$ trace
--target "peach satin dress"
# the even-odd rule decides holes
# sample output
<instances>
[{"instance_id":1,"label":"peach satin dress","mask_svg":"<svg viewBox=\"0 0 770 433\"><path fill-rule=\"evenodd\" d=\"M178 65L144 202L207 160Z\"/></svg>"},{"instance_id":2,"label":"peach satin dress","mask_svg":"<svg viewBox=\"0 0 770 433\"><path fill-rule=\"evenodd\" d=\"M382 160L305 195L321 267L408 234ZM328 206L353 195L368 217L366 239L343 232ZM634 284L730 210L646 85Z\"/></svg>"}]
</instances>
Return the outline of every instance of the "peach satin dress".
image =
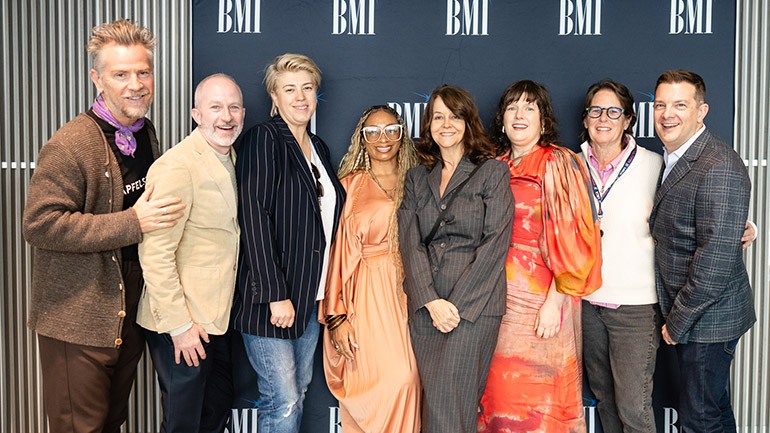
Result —
<instances>
[{"instance_id":1,"label":"peach satin dress","mask_svg":"<svg viewBox=\"0 0 770 433\"><path fill-rule=\"evenodd\" d=\"M403 273L395 261L401 259L389 253L389 225L394 203L366 172L360 171L344 177L341 182L347 192L347 198L330 256L330 268L324 303L325 315L346 314L355 332L359 348L355 353L355 361L349 362L335 351L329 332L324 332L324 370L329 389L340 402L340 414L343 432L388 433L418 433L420 429L420 412L421 386L411 343L407 321L406 295L403 290Z\"/></svg>"}]
</instances>

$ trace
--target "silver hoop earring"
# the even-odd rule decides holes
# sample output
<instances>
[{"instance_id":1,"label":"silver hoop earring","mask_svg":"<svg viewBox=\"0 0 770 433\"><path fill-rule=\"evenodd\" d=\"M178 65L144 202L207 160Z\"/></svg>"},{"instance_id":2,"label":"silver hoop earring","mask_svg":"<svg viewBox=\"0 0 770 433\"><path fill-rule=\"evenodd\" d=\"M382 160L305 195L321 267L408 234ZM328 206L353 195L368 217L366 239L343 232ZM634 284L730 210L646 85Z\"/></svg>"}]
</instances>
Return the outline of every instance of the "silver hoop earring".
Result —
<instances>
[{"instance_id":1,"label":"silver hoop earring","mask_svg":"<svg viewBox=\"0 0 770 433\"><path fill-rule=\"evenodd\" d=\"M504 135L505 133L505 128L503 124L501 131Z\"/></svg>"}]
</instances>

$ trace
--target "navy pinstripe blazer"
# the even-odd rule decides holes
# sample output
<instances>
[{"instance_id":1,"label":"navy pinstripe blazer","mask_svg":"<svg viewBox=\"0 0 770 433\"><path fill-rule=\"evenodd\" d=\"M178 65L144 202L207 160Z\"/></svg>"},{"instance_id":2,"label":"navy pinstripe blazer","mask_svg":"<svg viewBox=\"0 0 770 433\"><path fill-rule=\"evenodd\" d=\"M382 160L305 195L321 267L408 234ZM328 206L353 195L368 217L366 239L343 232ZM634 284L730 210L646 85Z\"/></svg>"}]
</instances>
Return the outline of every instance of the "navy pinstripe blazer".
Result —
<instances>
[{"instance_id":1,"label":"navy pinstripe blazer","mask_svg":"<svg viewBox=\"0 0 770 433\"><path fill-rule=\"evenodd\" d=\"M236 167L239 200L238 215L241 228L241 249L232 315L232 328L249 334L279 338L299 338L311 319L320 280L324 249L326 244L316 190L316 181L299 146L285 122L278 115L270 120L254 127L245 133L239 152ZM345 197L345 193L330 162L328 146L319 138L310 133L312 143L333 183L337 199L334 214L335 232ZM270 323L269 302L291 299L296 312L295 323L291 328L278 328ZM328 239L335 239L333 232Z\"/></svg>"},{"instance_id":2,"label":"navy pinstripe blazer","mask_svg":"<svg viewBox=\"0 0 770 433\"><path fill-rule=\"evenodd\" d=\"M669 334L678 343L696 342L705 343L725 342L737 338L747 331L755 321L752 292L742 255L741 238L748 212L751 186L745 165L735 151L706 129L681 157L657 191L649 221L651 233L655 243L655 272L659 300Z\"/></svg>"}]
</instances>

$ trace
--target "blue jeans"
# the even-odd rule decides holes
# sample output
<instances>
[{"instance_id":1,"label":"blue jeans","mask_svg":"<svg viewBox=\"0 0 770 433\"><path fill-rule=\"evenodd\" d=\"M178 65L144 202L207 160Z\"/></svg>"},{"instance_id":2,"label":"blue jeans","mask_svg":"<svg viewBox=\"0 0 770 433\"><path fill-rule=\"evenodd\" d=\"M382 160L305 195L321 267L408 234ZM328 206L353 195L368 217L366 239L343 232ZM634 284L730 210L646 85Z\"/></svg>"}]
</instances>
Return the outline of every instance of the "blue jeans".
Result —
<instances>
[{"instance_id":1,"label":"blue jeans","mask_svg":"<svg viewBox=\"0 0 770 433\"><path fill-rule=\"evenodd\" d=\"M313 360L321 326L317 321L317 304L306 329L298 339L283 339L257 336L241 333L248 358L258 377L258 433L297 433L300 427L304 398L313 373Z\"/></svg>"},{"instance_id":2,"label":"blue jeans","mask_svg":"<svg viewBox=\"0 0 770 433\"><path fill-rule=\"evenodd\" d=\"M657 351L660 339L660 310L657 304L639 305L622 305L616 309L601 307L582 301L583 358L589 385L597 400L597 407L603 432L644 433L655 433L655 426L652 402L653 378Z\"/></svg>"},{"instance_id":3,"label":"blue jeans","mask_svg":"<svg viewBox=\"0 0 770 433\"><path fill-rule=\"evenodd\" d=\"M680 380L679 416L682 433L707 433L736 432L736 424L730 401L730 368L738 341L737 338L728 342L716 343L695 343L679 344L675 346L679 364Z\"/></svg>"}]
</instances>

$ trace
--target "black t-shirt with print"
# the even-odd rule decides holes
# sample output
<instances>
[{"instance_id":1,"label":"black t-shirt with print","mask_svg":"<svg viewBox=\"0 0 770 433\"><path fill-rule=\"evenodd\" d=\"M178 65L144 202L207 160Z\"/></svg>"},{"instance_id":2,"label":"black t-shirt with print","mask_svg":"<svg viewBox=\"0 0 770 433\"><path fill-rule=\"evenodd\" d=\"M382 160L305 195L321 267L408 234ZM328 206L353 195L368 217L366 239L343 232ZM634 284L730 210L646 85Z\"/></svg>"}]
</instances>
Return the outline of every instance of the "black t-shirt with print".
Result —
<instances>
[{"instance_id":1,"label":"black t-shirt with print","mask_svg":"<svg viewBox=\"0 0 770 433\"><path fill-rule=\"evenodd\" d=\"M127 209L133 206L144 191L147 172L154 160L148 129L146 125L134 134L137 146L133 157L122 154L115 143L115 134L117 129L96 115L92 108L86 113L95 120L103 132L119 164L124 185L123 210ZM138 253L137 244L122 248L122 259L128 261L138 261Z\"/></svg>"}]
</instances>

